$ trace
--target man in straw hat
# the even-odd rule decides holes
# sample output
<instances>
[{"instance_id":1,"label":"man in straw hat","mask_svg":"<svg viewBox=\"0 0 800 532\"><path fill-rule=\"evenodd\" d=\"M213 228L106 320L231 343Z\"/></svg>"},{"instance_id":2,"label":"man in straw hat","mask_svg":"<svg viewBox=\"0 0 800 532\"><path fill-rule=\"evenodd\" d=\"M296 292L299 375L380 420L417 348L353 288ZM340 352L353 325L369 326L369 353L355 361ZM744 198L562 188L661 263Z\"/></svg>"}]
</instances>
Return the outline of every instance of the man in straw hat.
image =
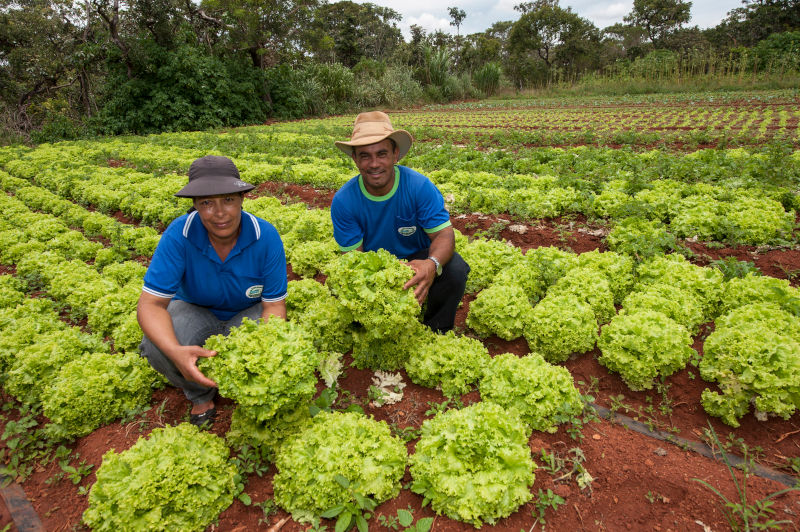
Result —
<instances>
[{"instance_id":1,"label":"man in straw hat","mask_svg":"<svg viewBox=\"0 0 800 532\"><path fill-rule=\"evenodd\" d=\"M464 293L469 267L454 250L454 231L441 193L426 176L397 163L410 149L413 139L407 131L393 129L389 117L383 112L366 112L357 115L351 141L336 141L336 146L354 160L361 174L348 181L335 195L331 207L334 236L342 251L372 251L382 248L407 262L416 274L406 283L405 288L414 287L414 293L420 304L427 301L424 323L436 332L445 332L453 328L456 310Z\"/></svg>"},{"instance_id":2,"label":"man in straw hat","mask_svg":"<svg viewBox=\"0 0 800 532\"><path fill-rule=\"evenodd\" d=\"M213 402L217 385L196 367L198 358L213 356L217 353L201 347L209 336L217 334L226 335L246 317L255 320L273 315L286 319L285 299L287 292L286 259L282 242L276 229L268 222L242 210L243 194L255 187L241 180L235 164L228 157L206 156L194 161L189 168L189 183L174 196L193 198L193 210L172 222L163 234L144 278L144 284L137 308L137 316L145 337L140 346L141 354L175 386L181 388L192 405L189 422L199 426L214 420L216 410Z\"/></svg>"}]
</instances>

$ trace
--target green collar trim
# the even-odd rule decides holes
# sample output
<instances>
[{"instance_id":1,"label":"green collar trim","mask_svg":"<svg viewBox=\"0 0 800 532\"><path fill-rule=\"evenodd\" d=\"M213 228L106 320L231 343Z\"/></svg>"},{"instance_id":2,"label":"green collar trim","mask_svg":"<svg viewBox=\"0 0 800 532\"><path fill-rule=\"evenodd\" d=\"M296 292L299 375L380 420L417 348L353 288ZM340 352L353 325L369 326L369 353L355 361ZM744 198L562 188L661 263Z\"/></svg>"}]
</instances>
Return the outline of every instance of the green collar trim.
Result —
<instances>
[{"instance_id":1,"label":"green collar trim","mask_svg":"<svg viewBox=\"0 0 800 532\"><path fill-rule=\"evenodd\" d=\"M400 179L400 173L399 169L397 165L394 166L395 174L394 183L392 188L388 194L381 196L375 196L369 193L366 189L364 185L362 176L359 173L358 180L360 189L363 195L368 199L372 201L378 202L382 202L391 199L396 192L398 188Z\"/></svg>"}]
</instances>

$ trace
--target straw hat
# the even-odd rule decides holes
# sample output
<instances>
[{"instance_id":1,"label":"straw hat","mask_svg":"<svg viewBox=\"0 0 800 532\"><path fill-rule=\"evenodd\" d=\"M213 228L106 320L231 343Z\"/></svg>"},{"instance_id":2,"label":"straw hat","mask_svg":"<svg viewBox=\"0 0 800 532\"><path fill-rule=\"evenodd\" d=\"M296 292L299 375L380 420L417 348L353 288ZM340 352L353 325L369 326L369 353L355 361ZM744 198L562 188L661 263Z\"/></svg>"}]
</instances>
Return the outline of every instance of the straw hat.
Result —
<instances>
[{"instance_id":1,"label":"straw hat","mask_svg":"<svg viewBox=\"0 0 800 532\"><path fill-rule=\"evenodd\" d=\"M241 180L238 170L232 160L226 157L209 155L195 160L190 166L188 176L190 182L174 195L178 197L186 197L193 198L246 192L256 187Z\"/></svg>"},{"instance_id":2,"label":"straw hat","mask_svg":"<svg viewBox=\"0 0 800 532\"><path fill-rule=\"evenodd\" d=\"M399 153L398 160L407 154L411 146L413 139L407 131L401 129L397 130L393 129L388 114L378 111L360 113L356 118L352 135L351 141L336 141L335 145L348 156L352 156L354 152L354 147L375 144L387 138L393 139L397 145Z\"/></svg>"}]
</instances>

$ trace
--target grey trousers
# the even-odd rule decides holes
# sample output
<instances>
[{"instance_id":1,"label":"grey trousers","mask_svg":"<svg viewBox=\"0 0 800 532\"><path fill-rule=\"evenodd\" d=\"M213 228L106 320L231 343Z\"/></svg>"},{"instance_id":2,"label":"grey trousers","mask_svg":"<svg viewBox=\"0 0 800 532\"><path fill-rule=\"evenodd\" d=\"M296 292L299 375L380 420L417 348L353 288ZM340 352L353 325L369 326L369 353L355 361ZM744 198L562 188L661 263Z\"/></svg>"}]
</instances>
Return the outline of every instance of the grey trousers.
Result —
<instances>
[{"instance_id":1,"label":"grey trousers","mask_svg":"<svg viewBox=\"0 0 800 532\"><path fill-rule=\"evenodd\" d=\"M256 320L261 317L262 305L258 303L240 312L230 319L226 321L219 320L209 309L179 300L171 300L167 308L171 317L176 337L180 345L196 345L203 346L205 342L210 336L218 334L228 335L232 327L240 325L244 317ZM188 400L194 404L200 404L213 400L217 388L210 388L185 379L169 358L165 355L145 336L140 345L140 355L147 359L151 366L160 373L173 385L181 389Z\"/></svg>"}]
</instances>

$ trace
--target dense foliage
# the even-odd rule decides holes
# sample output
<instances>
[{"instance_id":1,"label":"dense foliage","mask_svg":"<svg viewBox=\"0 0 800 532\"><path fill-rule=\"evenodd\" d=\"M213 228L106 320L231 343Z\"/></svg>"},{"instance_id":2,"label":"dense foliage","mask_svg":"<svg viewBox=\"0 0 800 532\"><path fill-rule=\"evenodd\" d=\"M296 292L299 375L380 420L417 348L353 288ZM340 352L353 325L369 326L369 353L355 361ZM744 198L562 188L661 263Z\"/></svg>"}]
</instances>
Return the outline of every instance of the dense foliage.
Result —
<instances>
[{"instance_id":1,"label":"dense foliage","mask_svg":"<svg viewBox=\"0 0 800 532\"><path fill-rule=\"evenodd\" d=\"M309 520L336 506L352 501L355 493L365 497L372 497L379 502L396 496L400 490L400 482L405 471L407 453L402 441L393 436L385 422L379 422L357 413L319 413L313 420L313 424L302 432L290 443L283 447L275 462L278 471L273 480L276 502L298 520ZM338 475L345 477L353 487L352 492L345 490L336 479Z\"/></svg>"},{"instance_id":2,"label":"dense foliage","mask_svg":"<svg viewBox=\"0 0 800 532\"><path fill-rule=\"evenodd\" d=\"M444 514L453 519L470 523L478 527L485 522L492 524L511 513L531 499L530 487L533 483L536 466L531 457L525 425L516 415L511 415L498 405L487 402L480 402L459 410L448 410L423 423L422 434L410 459L410 469L413 480L411 490L423 496L438 514Z\"/></svg>"},{"instance_id":3,"label":"dense foliage","mask_svg":"<svg viewBox=\"0 0 800 532\"><path fill-rule=\"evenodd\" d=\"M147 438L141 438L129 449L120 453L110 450L103 456L103 463L97 471L97 479L89 493L89 505L83 516L84 523L95 531L146 530L171 531L175 530L202 531L232 502L236 489L236 468L228 461L229 451L223 440L214 434L199 431L194 425L184 424L154 429Z\"/></svg>"},{"instance_id":4,"label":"dense foliage","mask_svg":"<svg viewBox=\"0 0 800 532\"><path fill-rule=\"evenodd\" d=\"M479 387L482 400L497 404L507 410L516 412L531 430L555 432L558 424L567 421L570 417L579 415L583 408L580 393L575 387L572 376L566 368L547 363L541 355L534 353L521 357L508 353L504 353L493 358L485 371Z\"/></svg>"},{"instance_id":5,"label":"dense foliage","mask_svg":"<svg viewBox=\"0 0 800 532\"><path fill-rule=\"evenodd\" d=\"M466 336L457 336L451 331L444 335L430 334L411 353L405 365L409 378L416 384L433 388L440 387L446 397L458 397L468 392L472 384L480 378L490 360L488 350L480 341Z\"/></svg>"}]
</instances>

